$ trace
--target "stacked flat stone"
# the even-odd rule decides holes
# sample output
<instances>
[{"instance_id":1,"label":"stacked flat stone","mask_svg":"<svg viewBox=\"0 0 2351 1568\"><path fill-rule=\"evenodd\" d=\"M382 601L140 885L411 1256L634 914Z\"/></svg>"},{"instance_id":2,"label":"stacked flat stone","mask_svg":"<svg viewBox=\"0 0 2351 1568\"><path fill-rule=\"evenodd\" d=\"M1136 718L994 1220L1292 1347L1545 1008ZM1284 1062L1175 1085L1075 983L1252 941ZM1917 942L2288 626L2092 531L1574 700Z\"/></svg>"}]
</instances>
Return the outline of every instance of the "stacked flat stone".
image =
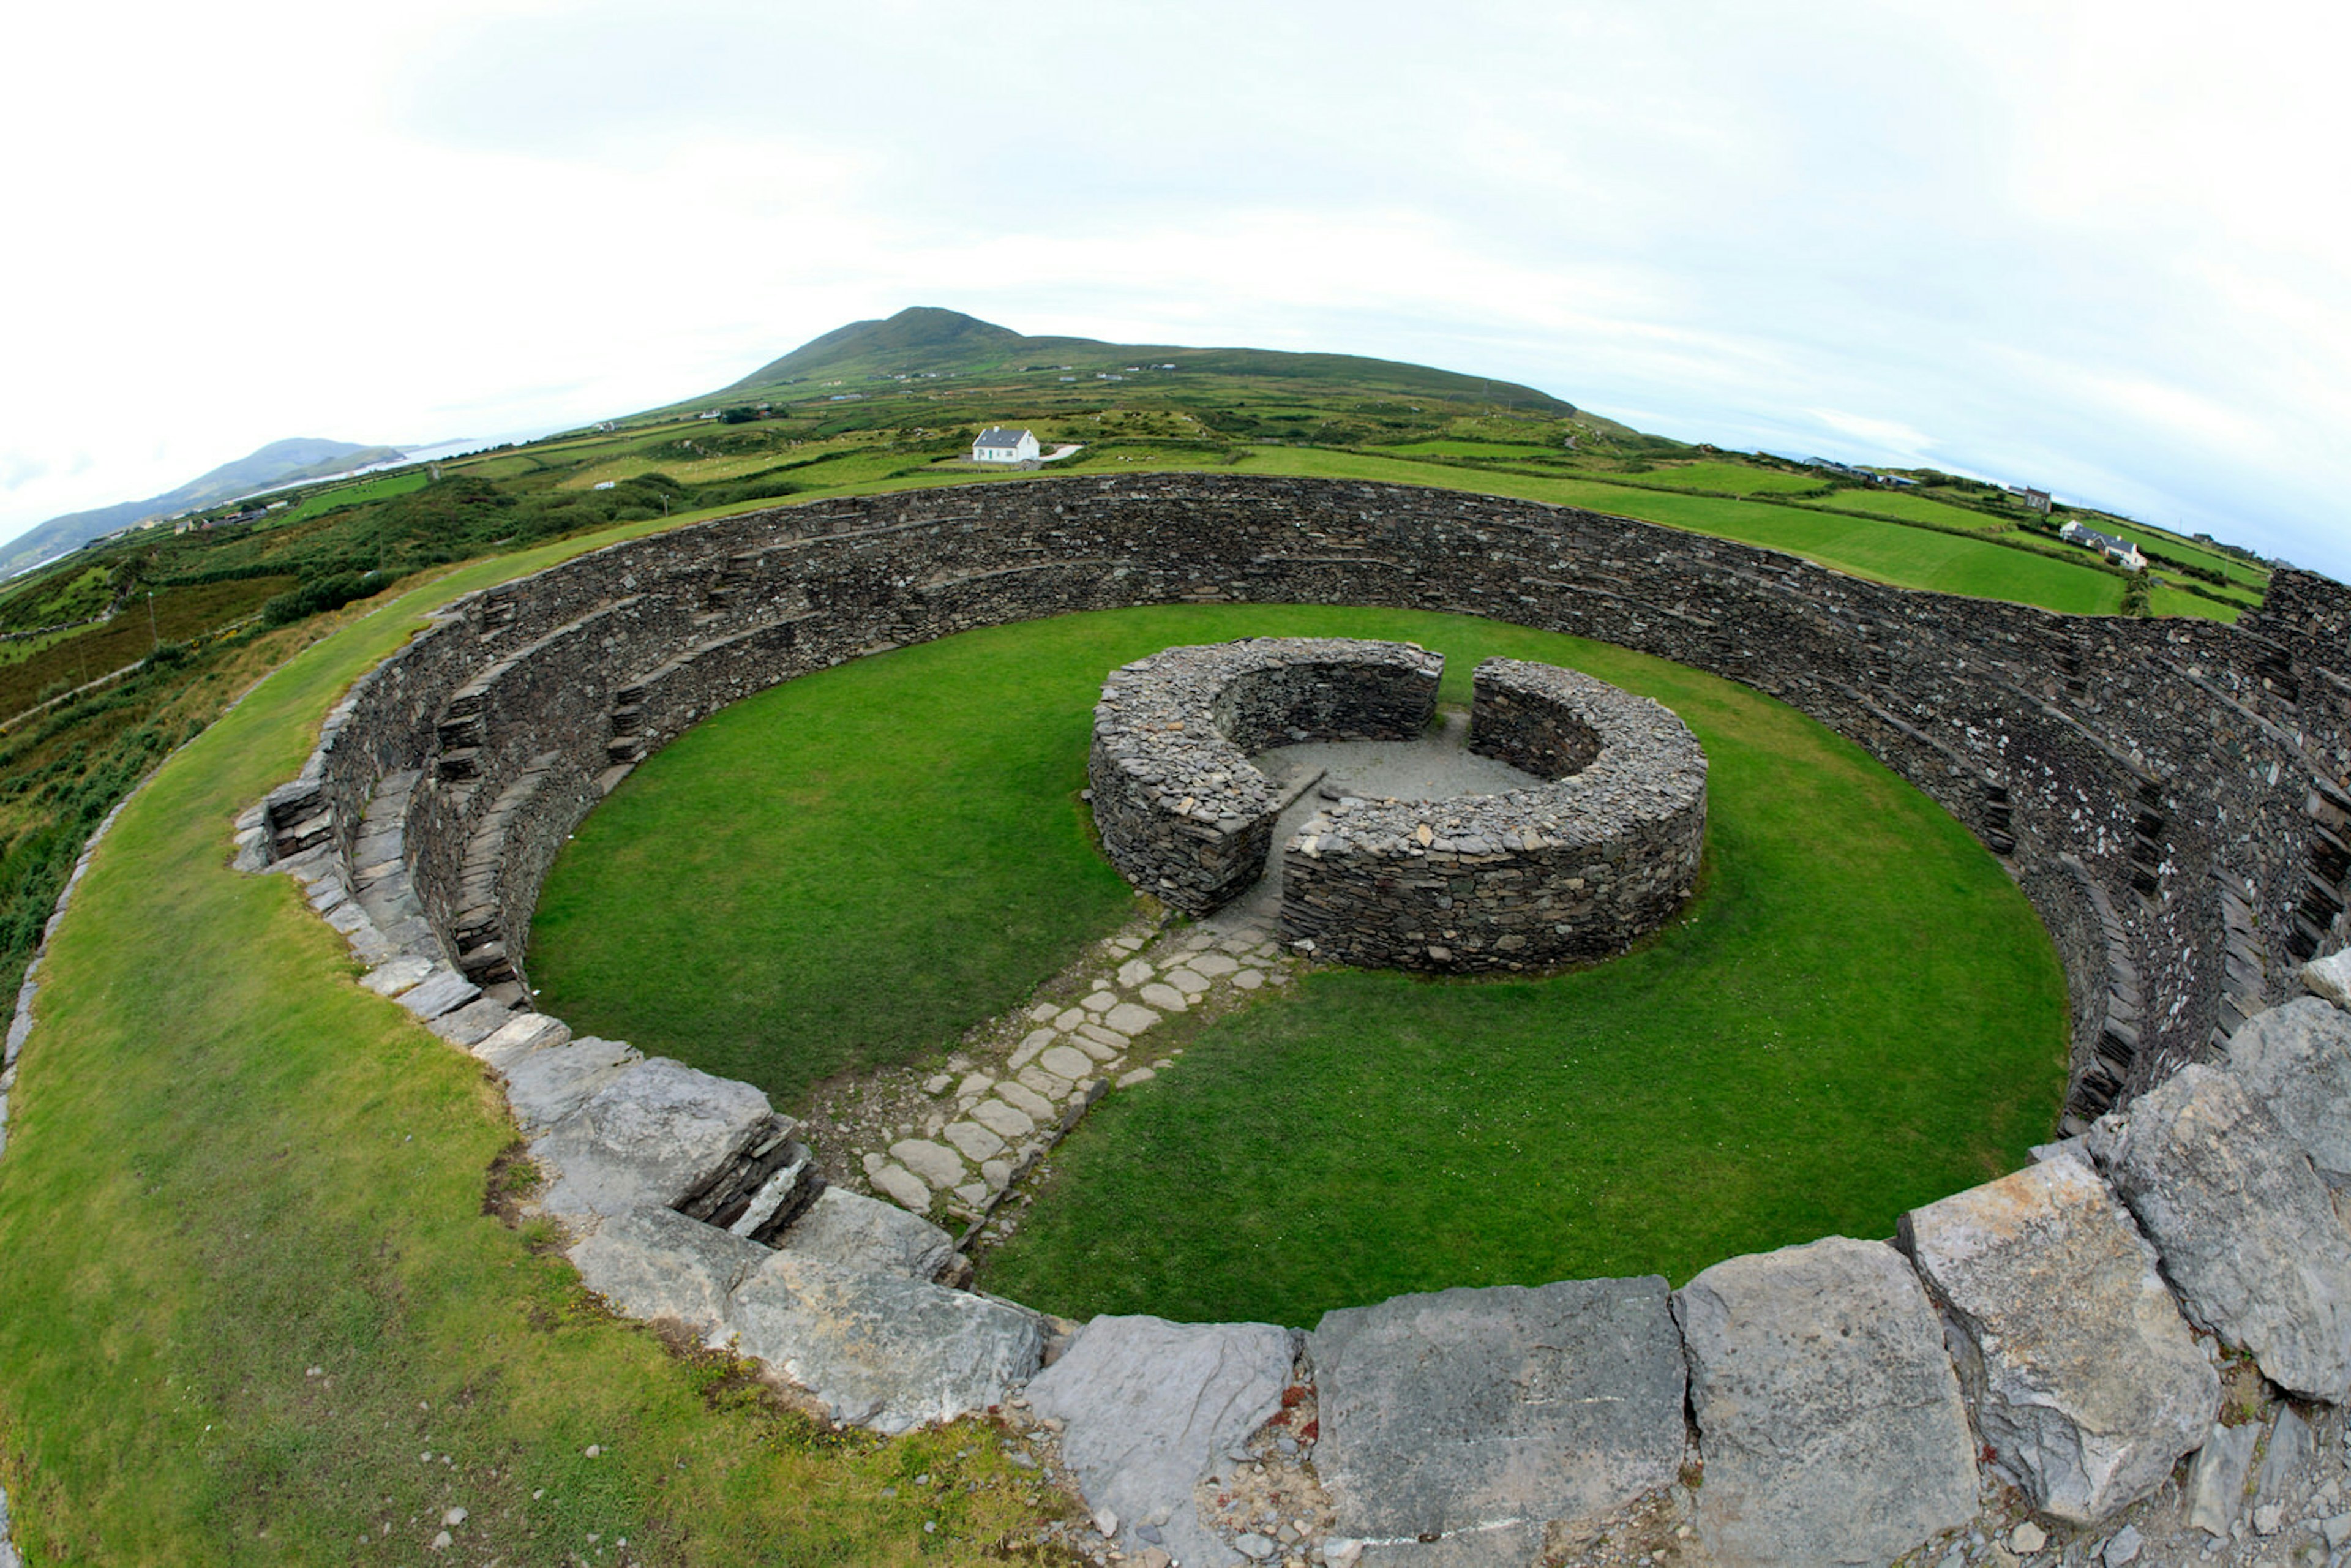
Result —
<instances>
[{"instance_id":1,"label":"stacked flat stone","mask_svg":"<svg viewBox=\"0 0 2351 1568\"><path fill-rule=\"evenodd\" d=\"M1456 972L1537 969L1616 952L1667 920L1685 902L1696 882L1705 836L1707 759L1697 740L1669 708L1572 669L1494 657L1476 669L1469 748L1550 780L1537 787L1435 802L1344 800L1308 821L1285 847L1282 933L1292 941L1310 941L1316 956L1353 965Z\"/></svg>"},{"instance_id":2,"label":"stacked flat stone","mask_svg":"<svg viewBox=\"0 0 2351 1568\"><path fill-rule=\"evenodd\" d=\"M1262 875L1280 805L1275 786L1248 760L1249 753L1305 741L1404 739L1417 736L1433 716L1443 658L1411 644L1346 639L1287 638L1176 647L1123 666L1105 684L1095 714L1089 768L1094 817L1107 853L1131 883L1176 907L1194 914L1215 909Z\"/></svg>"}]
</instances>

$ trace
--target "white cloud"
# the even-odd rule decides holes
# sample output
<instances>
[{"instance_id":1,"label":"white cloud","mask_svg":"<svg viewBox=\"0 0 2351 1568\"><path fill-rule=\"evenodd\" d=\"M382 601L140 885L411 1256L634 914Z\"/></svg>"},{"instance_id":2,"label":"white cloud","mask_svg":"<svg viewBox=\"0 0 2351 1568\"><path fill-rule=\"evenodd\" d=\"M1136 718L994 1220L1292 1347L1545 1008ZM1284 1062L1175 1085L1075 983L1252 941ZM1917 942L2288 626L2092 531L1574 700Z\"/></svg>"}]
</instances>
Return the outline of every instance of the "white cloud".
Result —
<instances>
[{"instance_id":1,"label":"white cloud","mask_svg":"<svg viewBox=\"0 0 2351 1568\"><path fill-rule=\"evenodd\" d=\"M1681 436L2032 478L2346 572L2332 497L2351 481L2351 279L2332 193L2345 186L2346 110L2329 78L2347 26L2335 16L2241 8L2225 28L2164 5L1664 4L1637 9L1523 4L1097 6L1080 27L1036 22L976 40L967 10L914 0L843 6L425 0L390 12L266 5L39 10L10 25L16 57L43 61L0 106L0 170L19 231L0 258L0 530L160 489L280 435L416 440L589 418L703 392L844 320L937 302L1034 331L1391 354L1527 382Z\"/></svg>"}]
</instances>

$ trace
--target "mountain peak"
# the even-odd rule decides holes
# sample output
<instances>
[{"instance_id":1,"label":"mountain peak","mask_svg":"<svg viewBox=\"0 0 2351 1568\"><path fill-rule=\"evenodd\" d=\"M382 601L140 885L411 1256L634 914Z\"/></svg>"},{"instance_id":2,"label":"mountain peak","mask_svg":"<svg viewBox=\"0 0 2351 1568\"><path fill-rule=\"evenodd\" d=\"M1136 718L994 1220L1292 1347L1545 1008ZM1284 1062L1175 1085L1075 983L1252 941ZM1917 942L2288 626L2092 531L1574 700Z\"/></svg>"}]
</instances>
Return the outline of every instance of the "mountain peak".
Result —
<instances>
[{"instance_id":1,"label":"mountain peak","mask_svg":"<svg viewBox=\"0 0 2351 1568\"><path fill-rule=\"evenodd\" d=\"M746 389L808 377L820 371L917 371L934 369L947 361L964 362L977 353L1003 350L1025 341L1021 334L957 311L937 307L909 307L886 319L856 321L821 335L734 384Z\"/></svg>"}]
</instances>

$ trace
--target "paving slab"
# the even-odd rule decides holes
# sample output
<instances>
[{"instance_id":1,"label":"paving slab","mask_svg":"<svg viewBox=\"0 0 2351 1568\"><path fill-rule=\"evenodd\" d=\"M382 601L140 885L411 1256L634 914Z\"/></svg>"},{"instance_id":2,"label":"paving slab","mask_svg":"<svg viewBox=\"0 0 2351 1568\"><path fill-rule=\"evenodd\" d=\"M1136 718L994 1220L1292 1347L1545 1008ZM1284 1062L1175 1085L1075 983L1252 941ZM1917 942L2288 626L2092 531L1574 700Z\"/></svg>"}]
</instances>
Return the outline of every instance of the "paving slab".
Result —
<instances>
[{"instance_id":1,"label":"paving slab","mask_svg":"<svg viewBox=\"0 0 2351 1568\"><path fill-rule=\"evenodd\" d=\"M569 1027L550 1015L534 1012L516 1013L502 1027L470 1048L475 1056L501 1074L512 1064L538 1051L561 1046L571 1039Z\"/></svg>"},{"instance_id":2,"label":"paving slab","mask_svg":"<svg viewBox=\"0 0 2351 1568\"><path fill-rule=\"evenodd\" d=\"M968 1160L976 1164L1000 1155L1006 1146L1004 1139L976 1121L959 1121L946 1126L942 1135Z\"/></svg>"},{"instance_id":3,"label":"paving slab","mask_svg":"<svg viewBox=\"0 0 2351 1568\"><path fill-rule=\"evenodd\" d=\"M1116 1514L1118 1542L1130 1554L1157 1543L1189 1568L1221 1568L1242 1560L1221 1542L1196 1511L1195 1486L1278 1409L1293 1362L1290 1332L1265 1324L1178 1324L1150 1316L1101 1316L1088 1322L1057 1362L1030 1381L1026 1395L1038 1415L1064 1422L1061 1450L1091 1508ZM1146 1542L1136 1528L1148 1526L1159 1539Z\"/></svg>"},{"instance_id":4,"label":"paving slab","mask_svg":"<svg viewBox=\"0 0 2351 1568\"><path fill-rule=\"evenodd\" d=\"M400 1004L422 1019L430 1019L469 1004L480 995L480 989L455 971L437 965L423 981L399 993L396 998Z\"/></svg>"},{"instance_id":5,"label":"paving slab","mask_svg":"<svg viewBox=\"0 0 2351 1568\"><path fill-rule=\"evenodd\" d=\"M1036 1060L1038 1066L1058 1077L1075 1082L1092 1075L1094 1063L1089 1056L1073 1047L1061 1044L1046 1051Z\"/></svg>"},{"instance_id":6,"label":"paving slab","mask_svg":"<svg viewBox=\"0 0 2351 1568\"><path fill-rule=\"evenodd\" d=\"M2351 1186L2351 1013L2314 998L2301 998L2256 1015L2241 1025L2227 1043L2230 1070L2248 1096L2263 1105L2305 1154L2320 1175L2335 1186Z\"/></svg>"},{"instance_id":7,"label":"paving slab","mask_svg":"<svg viewBox=\"0 0 2351 1568\"><path fill-rule=\"evenodd\" d=\"M749 1083L705 1073L668 1059L652 1058L627 1068L531 1145L532 1155L551 1176L541 1203L549 1213L610 1215L645 1206L676 1206L704 1188L775 1123L766 1095Z\"/></svg>"},{"instance_id":8,"label":"paving slab","mask_svg":"<svg viewBox=\"0 0 2351 1568\"><path fill-rule=\"evenodd\" d=\"M1004 1140L1014 1142L1030 1135L1036 1131L1037 1119L999 1098L982 1100L972 1108L971 1119Z\"/></svg>"},{"instance_id":9,"label":"paving slab","mask_svg":"<svg viewBox=\"0 0 2351 1568\"><path fill-rule=\"evenodd\" d=\"M1325 1313L1311 1336L1322 1427L1316 1464L1334 1503L1336 1535L1389 1544L1367 1549L1366 1563L1515 1563L1530 1529L1538 1546L1545 1521L1587 1520L1675 1479L1685 1452L1685 1366L1662 1277L1569 1281L1541 1287L1460 1288Z\"/></svg>"},{"instance_id":10,"label":"paving slab","mask_svg":"<svg viewBox=\"0 0 2351 1568\"><path fill-rule=\"evenodd\" d=\"M1104 1027L1131 1038L1144 1032L1161 1021L1162 1015L1149 1008L1131 1002L1122 1004L1105 1013L1102 1022Z\"/></svg>"},{"instance_id":11,"label":"paving slab","mask_svg":"<svg viewBox=\"0 0 2351 1568\"><path fill-rule=\"evenodd\" d=\"M898 1207L837 1186L828 1186L778 1239L778 1249L854 1270L899 1275L911 1280L933 1281L955 1256L954 1239L946 1231Z\"/></svg>"},{"instance_id":12,"label":"paving slab","mask_svg":"<svg viewBox=\"0 0 2351 1568\"><path fill-rule=\"evenodd\" d=\"M736 1331L732 1293L772 1255L768 1248L657 1206L611 1214L568 1252L587 1288L604 1297L621 1314L645 1321L671 1319L686 1324L706 1346L723 1346Z\"/></svg>"},{"instance_id":13,"label":"paving slab","mask_svg":"<svg viewBox=\"0 0 2351 1568\"><path fill-rule=\"evenodd\" d=\"M1978 1505L1973 1437L1935 1309L1907 1261L1884 1243L1832 1237L1811 1244L1725 1260L1701 1272L1673 1297L1689 1364L1691 1402L1705 1467L1705 1484L1696 1492L1695 1521L1702 1544L1720 1560L1761 1565L1883 1564L1971 1519Z\"/></svg>"},{"instance_id":14,"label":"paving slab","mask_svg":"<svg viewBox=\"0 0 2351 1568\"><path fill-rule=\"evenodd\" d=\"M2269 1379L2302 1396L2340 1404L2351 1391L2351 1242L2325 1185L2297 1144L2266 1108L2247 1096L2231 1073L2192 1063L2134 1101L2125 1113L2102 1117L2089 1132L2089 1150L2156 1248L2190 1319L2252 1354Z\"/></svg>"},{"instance_id":15,"label":"paving slab","mask_svg":"<svg viewBox=\"0 0 2351 1568\"><path fill-rule=\"evenodd\" d=\"M1042 1321L1024 1308L894 1274L853 1270L786 1250L775 1253L738 1288L733 1298L743 1352L758 1357L826 1403L836 1418L892 1435L998 1405L1037 1370L1045 1345Z\"/></svg>"},{"instance_id":16,"label":"paving slab","mask_svg":"<svg viewBox=\"0 0 2351 1568\"><path fill-rule=\"evenodd\" d=\"M927 1213L932 1202L931 1189L919 1178L901 1166L892 1163L885 1163L870 1174L870 1178L877 1188L908 1210L918 1215Z\"/></svg>"},{"instance_id":17,"label":"paving slab","mask_svg":"<svg viewBox=\"0 0 2351 1568\"><path fill-rule=\"evenodd\" d=\"M1047 1124L1058 1120L1058 1113L1053 1103L1017 1080L998 1084L994 1093L1001 1100L1028 1116L1037 1124Z\"/></svg>"},{"instance_id":18,"label":"paving slab","mask_svg":"<svg viewBox=\"0 0 2351 1568\"><path fill-rule=\"evenodd\" d=\"M2199 1446L2220 1407L2219 1378L2159 1275L2156 1251L2084 1157L2070 1152L1907 1214L1901 1224L1904 1246L1971 1353L1959 1363L1980 1433L2010 1470L2023 1479L2038 1511L2075 1526L2094 1524L2159 1488L2179 1458Z\"/></svg>"},{"instance_id":19,"label":"paving slab","mask_svg":"<svg viewBox=\"0 0 2351 1568\"><path fill-rule=\"evenodd\" d=\"M642 1053L625 1043L590 1036L579 1038L563 1046L537 1052L515 1063L507 1072L508 1103L525 1134L540 1134L571 1114L621 1072L643 1060Z\"/></svg>"},{"instance_id":20,"label":"paving slab","mask_svg":"<svg viewBox=\"0 0 2351 1568\"><path fill-rule=\"evenodd\" d=\"M935 1189L949 1187L966 1179L967 1173L963 1160L955 1151L942 1145L923 1139L908 1139L891 1145L889 1151L891 1156Z\"/></svg>"}]
</instances>

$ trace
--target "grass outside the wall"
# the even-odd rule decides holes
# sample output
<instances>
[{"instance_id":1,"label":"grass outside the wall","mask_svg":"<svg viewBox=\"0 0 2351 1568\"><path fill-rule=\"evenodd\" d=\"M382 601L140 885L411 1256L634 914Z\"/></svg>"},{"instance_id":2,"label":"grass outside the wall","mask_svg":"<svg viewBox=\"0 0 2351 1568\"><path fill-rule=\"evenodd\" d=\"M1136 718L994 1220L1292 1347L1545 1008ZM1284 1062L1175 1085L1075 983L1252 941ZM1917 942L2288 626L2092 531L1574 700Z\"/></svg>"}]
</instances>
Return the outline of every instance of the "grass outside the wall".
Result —
<instances>
[{"instance_id":1,"label":"grass outside the wall","mask_svg":"<svg viewBox=\"0 0 2351 1568\"><path fill-rule=\"evenodd\" d=\"M726 1364L674 1359L650 1329L604 1318L565 1264L485 1212L486 1174L512 1131L479 1067L358 986L341 940L302 907L286 879L242 877L225 869L231 817L298 767L326 708L351 679L412 633L423 606L614 538L610 535L460 570L300 654L172 761L120 818L52 946L0 1165L0 1462L18 1542L34 1563L424 1563L448 1508L468 1511L454 1531L463 1561L724 1563L977 1563L1061 1507L974 1422L891 1443L829 1431L771 1408Z\"/></svg>"}]
</instances>

